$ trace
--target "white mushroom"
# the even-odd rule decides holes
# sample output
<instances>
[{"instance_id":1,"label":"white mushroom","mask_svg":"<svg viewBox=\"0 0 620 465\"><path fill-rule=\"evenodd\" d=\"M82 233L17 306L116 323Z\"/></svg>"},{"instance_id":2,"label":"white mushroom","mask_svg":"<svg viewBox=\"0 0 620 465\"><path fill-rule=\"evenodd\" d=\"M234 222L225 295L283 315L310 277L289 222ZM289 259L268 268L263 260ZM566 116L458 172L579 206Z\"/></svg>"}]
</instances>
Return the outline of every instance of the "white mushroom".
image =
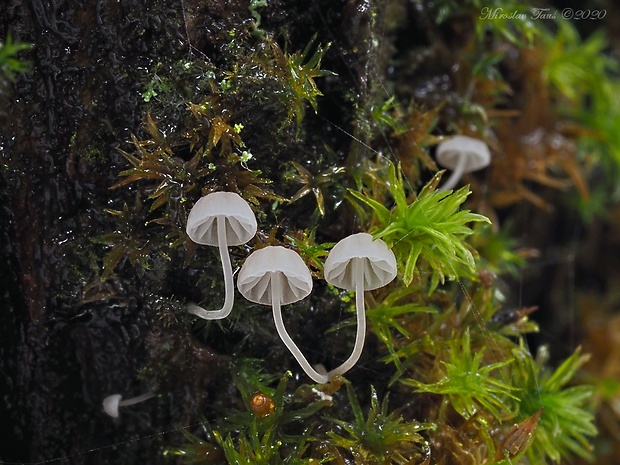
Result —
<instances>
[{"instance_id":1,"label":"white mushroom","mask_svg":"<svg viewBox=\"0 0 620 465\"><path fill-rule=\"evenodd\" d=\"M354 348L350 356L344 363L327 374L328 378L346 373L359 359L363 349L366 330L366 324L364 300L364 291L374 289L385 286L395 278L397 270L396 260L393 253L381 239L374 240L370 234L364 233L359 233L344 238L333 247L325 261L324 274L327 282L337 287L355 291L356 299L357 332Z\"/></svg>"},{"instance_id":2,"label":"white mushroom","mask_svg":"<svg viewBox=\"0 0 620 465\"><path fill-rule=\"evenodd\" d=\"M122 400L122 395L118 394L114 394L107 397L103 400L103 408L106 414L116 419L119 415L119 407L127 406L139 403L155 396L154 392L149 392L136 397L126 400Z\"/></svg>"},{"instance_id":3,"label":"white mushroom","mask_svg":"<svg viewBox=\"0 0 620 465\"><path fill-rule=\"evenodd\" d=\"M436 151L436 157L439 164L446 168L453 170L451 176L439 190L451 190L458 182L463 174L482 169L489 165L491 156L487 144L480 140L465 136L457 135L446 140L439 144Z\"/></svg>"},{"instance_id":4,"label":"white mushroom","mask_svg":"<svg viewBox=\"0 0 620 465\"><path fill-rule=\"evenodd\" d=\"M280 306L300 301L311 292L313 285L311 273L299 255L294 251L278 246L269 246L252 253L246 260L239 273L237 284L240 293L249 301L265 305L271 305L277 332L284 343L311 379L318 383L328 383L328 376L315 371L287 332L284 325Z\"/></svg>"},{"instance_id":5,"label":"white mushroom","mask_svg":"<svg viewBox=\"0 0 620 465\"><path fill-rule=\"evenodd\" d=\"M188 217L186 230L189 237L196 243L205 245L218 246L222 263L225 285L225 301L223 307L219 310L206 310L193 303L188 303L187 308L189 312L202 318L208 320L224 318L229 315L232 309L234 300L234 289L232 269L228 247L247 243L257 232L257 222L254 214L246 201L241 198L238 194L229 192L215 192L201 198L192 208Z\"/></svg>"}]
</instances>

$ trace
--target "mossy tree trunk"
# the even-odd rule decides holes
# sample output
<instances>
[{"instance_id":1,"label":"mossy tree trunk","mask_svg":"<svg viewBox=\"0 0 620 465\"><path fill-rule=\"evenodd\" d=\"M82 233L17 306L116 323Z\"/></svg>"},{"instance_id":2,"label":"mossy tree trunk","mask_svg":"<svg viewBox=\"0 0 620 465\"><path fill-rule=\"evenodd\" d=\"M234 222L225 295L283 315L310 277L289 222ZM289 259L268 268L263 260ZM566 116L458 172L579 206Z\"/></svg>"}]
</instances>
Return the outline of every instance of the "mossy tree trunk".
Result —
<instances>
[{"instance_id":1,"label":"mossy tree trunk","mask_svg":"<svg viewBox=\"0 0 620 465\"><path fill-rule=\"evenodd\" d=\"M0 10L0 38L11 31L15 40L34 44L33 51L22 56L30 62L30 71L20 76L3 97L1 142L2 168L2 285L1 337L2 407L0 459L12 462L36 462L69 455L71 463L164 463L158 446L179 434L158 435L129 444L131 438L170 430L172 425L190 425L204 404L232 395L227 355L192 341L187 325L170 326L163 314L184 311L179 302L196 292L180 281L188 275L173 268L180 263L172 250L172 263L155 259L139 277L125 258L107 280L101 281L103 259L109 250L92 239L118 227L105 209L122 209L123 203L134 204L134 192L110 189L129 165L116 148L127 148L131 133L142 135L141 123L157 106L145 96L156 75L168 81L176 79L173 68L177 62L205 61L220 79L223 72L235 70L233 47L249 49L258 41L249 32L271 34L289 51L302 50L317 33L317 44L334 43L327 67L340 75L321 85L328 96L325 114L334 125L309 111L299 138L293 125L282 124L287 114L266 88L261 107L248 97L234 109L244 127L245 142L257 156L274 149L283 158L265 157L260 167L270 179L280 183L288 159L304 163L322 149L316 134L322 131L338 154L347 153L351 140L334 126L350 131L354 105L365 99L376 68L370 58L371 12L365 2L272 2L260 9L260 30L247 1L105 0L69 1L7 0ZM101 400L116 391L128 398L152 387L167 395L139 412L123 414L116 423L102 413ZM186 102L175 93L175 107L153 115L165 125L181 127L191 100L207 96L209 89L195 90L199 76L184 76ZM176 361L191 379L162 375L160 371L173 370ZM235 31L245 43L229 45ZM290 188L276 187L279 195L289 195ZM268 130L281 131L275 144Z\"/></svg>"},{"instance_id":2,"label":"mossy tree trunk","mask_svg":"<svg viewBox=\"0 0 620 465\"><path fill-rule=\"evenodd\" d=\"M369 227L371 200L388 205L399 188L402 209L438 171L430 154L440 135L460 133L486 138L498 156L492 169L467 179L473 193L467 205L499 222L506 218L544 223L551 218L545 211L509 210L524 200L541 207L558 200L555 189L573 184L586 193L584 169L576 153L576 136L555 109L549 85L541 76L546 50L538 43L525 51L498 23L484 23L488 33L475 36L481 13L472 6L446 13L449 2L331 0L5 0L0 10L0 35L34 46L20 57L30 62L30 69L13 80L0 74L0 156L2 161L0 229L0 462L36 463L63 458L72 463L172 463L161 449L183 443L182 430L200 434L202 420L216 421L247 408L248 392L239 394L249 357L275 380L291 369L290 391L309 382L277 336L269 310L238 299L230 317L222 322L201 323L186 311L188 301L219 309L225 295L218 252L190 243L183 229L189 208L204 193L221 190L240 193L258 216L258 235L250 245L229 248L236 269L250 251L269 243L297 249L318 279L327 244ZM462 260L433 261L421 274L410 269L404 294L402 271L393 290L368 296L368 303L417 308L403 316L412 334L423 338L434 320L438 347L484 349L497 334L492 325L513 325L519 341L531 330L527 309L517 310L490 300L496 282L493 273L467 274L433 293L442 275L468 266ZM403 408L389 420L398 426L401 413L414 431L417 422L448 420L422 448L415 432L409 453L454 463L488 452L489 430L462 447L461 435L475 422L430 400L389 381L397 365L383 362L396 342L412 348L396 323L385 332L395 338L383 343L375 327L370 329L359 368L346 374L352 385L375 405L390 392L390 403ZM346 325L346 298L316 278L312 296L284 312L287 328L313 364L335 367L350 354L356 329ZM337 435L326 434L336 419L361 415L351 386L334 393L334 408L312 425L337 453ZM102 398L115 393L131 398L150 390L159 396L126 409L116 421L102 413ZM432 356L414 347L409 376L443 366L439 350ZM487 323L467 312L473 295L483 312L495 312ZM562 232L544 228L546 236L535 235L538 242L568 241ZM449 199L457 210L470 192L464 189ZM507 250L506 270L515 270L516 255ZM513 357L503 334L494 345ZM415 321L415 313L427 304L434 308ZM401 242L400 262L406 261L408 241ZM509 249L509 239L499 234L493 238ZM518 299L530 303L524 285ZM531 22L516 29L527 36ZM472 231L452 221L464 236ZM471 221L481 222L482 216L464 214ZM494 441L509 430L492 431ZM492 430L499 419L487 414ZM468 246L460 249L474 261ZM340 326L336 337L326 330Z\"/></svg>"}]
</instances>

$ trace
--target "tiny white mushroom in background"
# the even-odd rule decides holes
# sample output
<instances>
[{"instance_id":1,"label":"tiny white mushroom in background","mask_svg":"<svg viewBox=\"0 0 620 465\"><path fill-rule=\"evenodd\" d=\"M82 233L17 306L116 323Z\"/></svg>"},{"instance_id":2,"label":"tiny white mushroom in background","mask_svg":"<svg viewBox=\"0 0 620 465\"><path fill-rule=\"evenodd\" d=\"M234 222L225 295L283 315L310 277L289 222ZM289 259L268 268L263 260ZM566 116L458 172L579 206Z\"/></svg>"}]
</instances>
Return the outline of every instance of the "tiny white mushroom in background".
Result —
<instances>
[{"instance_id":1,"label":"tiny white mushroom in background","mask_svg":"<svg viewBox=\"0 0 620 465\"><path fill-rule=\"evenodd\" d=\"M393 253L381 239L374 240L370 234L364 233L358 233L344 238L333 247L324 263L324 274L327 282L337 287L355 291L356 299L357 333L354 348L348 359L342 364L327 374L329 379L336 375L342 375L352 368L359 359L363 349L366 330L366 324L364 298L364 291L376 289L385 286L395 278L397 271L396 259Z\"/></svg>"},{"instance_id":2,"label":"tiny white mushroom in background","mask_svg":"<svg viewBox=\"0 0 620 465\"><path fill-rule=\"evenodd\" d=\"M122 395L118 394L114 394L107 397L103 400L103 408L106 414L116 419L119 415L119 407L122 407L136 404L142 402L151 398L155 396L154 392L149 392L133 398L125 400L122 400Z\"/></svg>"},{"instance_id":3,"label":"tiny white mushroom in background","mask_svg":"<svg viewBox=\"0 0 620 465\"><path fill-rule=\"evenodd\" d=\"M453 171L448 180L437 190L450 190L456 185L464 173L467 173L485 168L490 164L491 155L487 144L480 140L465 136L458 135L450 138L439 144L436 151L436 157L439 164Z\"/></svg>"},{"instance_id":4,"label":"tiny white mushroom in background","mask_svg":"<svg viewBox=\"0 0 620 465\"><path fill-rule=\"evenodd\" d=\"M311 273L299 255L294 251L278 246L268 246L252 253L246 260L239 273L237 285L240 292L248 301L272 306L275 325L281 339L311 379L318 383L325 383L329 380L327 376L315 371L287 332L284 325L280 306L300 301L311 292L313 285Z\"/></svg>"},{"instance_id":5,"label":"tiny white mushroom in background","mask_svg":"<svg viewBox=\"0 0 620 465\"><path fill-rule=\"evenodd\" d=\"M224 318L229 315L232 309L234 300L234 289L232 269L228 247L247 243L256 234L257 228L256 218L247 202L236 193L226 192L215 192L203 197L193 206L188 217L186 230L189 237L195 242L203 245L218 246L222 263L225 285L225 301L223 307L218 310L206 310L193 303L188 303L187 308L190 313L208 320Z\"/></svg>"}]
</instances>

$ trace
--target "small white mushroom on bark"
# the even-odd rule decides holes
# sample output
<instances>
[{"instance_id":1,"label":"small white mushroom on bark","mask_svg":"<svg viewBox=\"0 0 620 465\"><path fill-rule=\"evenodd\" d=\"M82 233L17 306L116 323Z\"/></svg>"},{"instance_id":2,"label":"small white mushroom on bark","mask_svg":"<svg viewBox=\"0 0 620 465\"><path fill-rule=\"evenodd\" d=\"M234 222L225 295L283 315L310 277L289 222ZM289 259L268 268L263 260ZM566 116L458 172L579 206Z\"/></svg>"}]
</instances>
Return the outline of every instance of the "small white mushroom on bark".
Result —
<instances>
[{"instance_id":1,"label":"small white mushroom on bark","mask_svg":"<svg viewBox=\"0 0 620 465\"><path fill-rule=\"evenodd\" d=\"M106 414L114 418L118 418L119 414L119 407L123 407L133 405L142 402L151 398L155 396L154 392L149 392L136 397L126 400L122 400L122 395L118 394L114 394L107 397L103 400L103 408Z\"/></svg>"},{"instance_id":2,"label":"small white mushroom on bark","mask_svg":"<svg viewBox=\"0 0 620 465\"><path fill-rule=\"evenodd\" d=\"M193 206L188 217L186 231L191 240L199 244L219 247L225 283L225 301L223 307L218 310L206 310L193 303L188 303L187 308L190 313L208 320L225 318L229 315L233 307L234 297L234 288L232 267L228 250L228 246L232 246L245 244L253 238L257 230L256 218L247 202L236 193L226 192L215 192L203 197Z\"/></svg>"},{"instance_id":3,"label":"small white mushroom on bark","mask_svg":"<svg viewBox=\"0 0 620 465\"><path fill-rule=\"evenodd\" d=\"M366 323L364 299L364 291L377 289L386 285L395 278L397 271L396 259L393 253L381 239L374 240L370 234L364 233L358 233L344 238L333 247L325 261L324 274L327 282L337 287L355 291L356 301L357 330L355 344L352 352L348 359L338 367L327 373L329 379L336 375L342 375L352 368L359 359L363 349L366 331Z\"/></svg>"},{"instance_id":4,"label":"small white mushroom on bark","mask_svg":"<svg viewBox=\"0 0 620 465\"><path fill-rule=\"evenodd\" d=\"M311 293L313 285L311 273L299 255L294 251L278 246L268 246L252 253L246 260L239 273L237 284L240 293L249 301L265 305L271 305L275 324L278 334L286 346L309 377L318 383L325 383L330 380L327 375L319 373L313 368L287 332L282 318L281 305L287 305L301 300Z\"/></svg>"}]
</instances>

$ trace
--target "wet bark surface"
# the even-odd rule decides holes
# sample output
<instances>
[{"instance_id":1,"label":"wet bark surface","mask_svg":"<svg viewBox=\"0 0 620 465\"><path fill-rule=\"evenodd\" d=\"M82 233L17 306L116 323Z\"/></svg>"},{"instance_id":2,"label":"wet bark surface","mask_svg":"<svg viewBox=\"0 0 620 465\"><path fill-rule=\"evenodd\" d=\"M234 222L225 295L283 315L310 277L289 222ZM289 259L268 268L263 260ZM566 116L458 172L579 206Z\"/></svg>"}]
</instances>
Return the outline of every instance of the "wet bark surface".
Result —
<instances>
[{"instance_id":1,"label":"wet bark surface","mask_svg":"<svg viewBox=\"0 0 620 465\"><path fill-rule=\"evenodd\" d=\"M3 423L3 460L15 462L36 462L68 456L71 463L134 463L155 448L155 439L139 441L136 447L103 448L100 452L89 452L163 426L154 414L135 414L116 424L101 414L101 397L118 390L129 393L141 388L134 378L140 360L135 341L145 329L144 310L120 281L97 291L97 298L89 298L84 286L96 280L97 253L89 239L107 227L103 211L109 195L108 188L119 165L114 147L140 119L135 72L141 61L152 59L157 52L141 53L149 48L145 37L165 33L159 17L166 17L163 11L142 15L147 6L140 2L9 2L2 14L3 31L10 30L22 41L33 43L32 70L16 83L12 103L4 109L6 124L3 134L4 181L7 189L3 191L3 257L11 266L3 280L3 311L4 335L2 343L3 374L9 382L3 395L9 407ZM105 161L95 166L78 155L87 146L95 147Z\"/></svg>"}]
</instances>

